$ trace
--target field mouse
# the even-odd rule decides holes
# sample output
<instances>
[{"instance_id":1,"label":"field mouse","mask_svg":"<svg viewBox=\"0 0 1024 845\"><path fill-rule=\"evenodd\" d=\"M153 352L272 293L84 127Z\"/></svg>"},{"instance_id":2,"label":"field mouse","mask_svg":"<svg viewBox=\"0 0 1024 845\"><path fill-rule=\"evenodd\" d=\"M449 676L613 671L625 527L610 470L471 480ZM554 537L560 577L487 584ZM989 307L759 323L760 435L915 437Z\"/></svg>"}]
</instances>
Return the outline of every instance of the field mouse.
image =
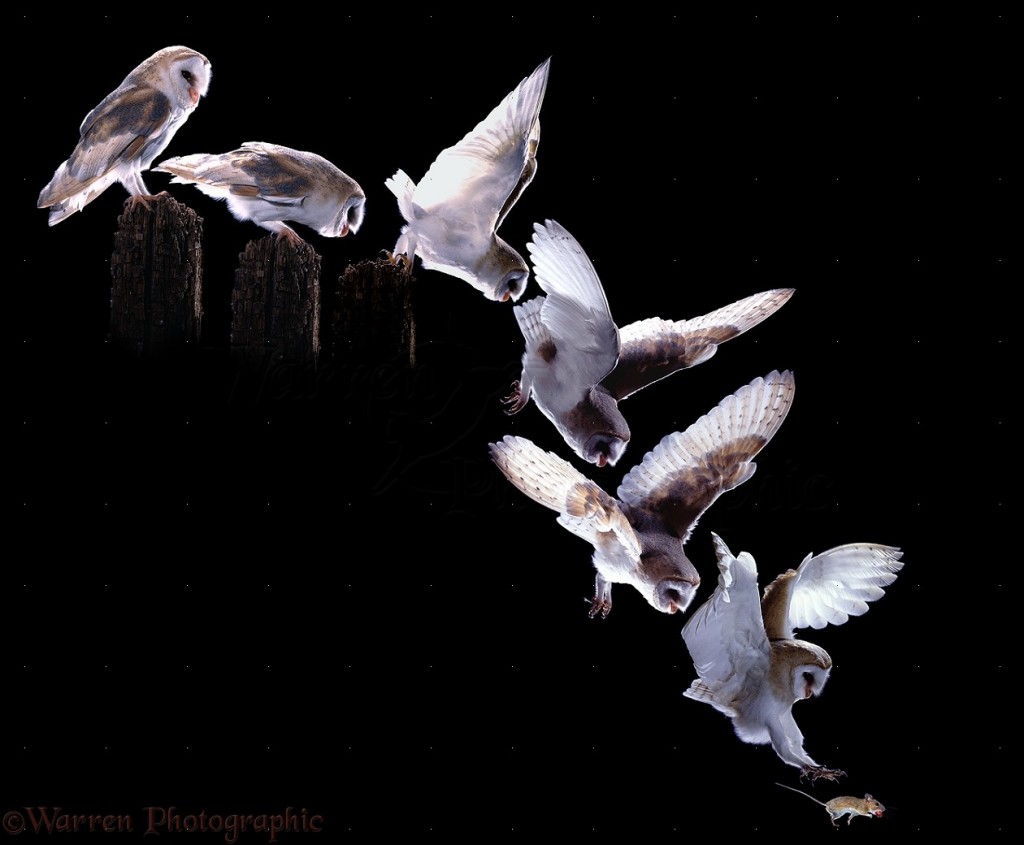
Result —
<instances>
[{"instance_id":1,"label":"field mouse","mask_svg":"<svg viewBox=\"0 0 1024 845\"><path fill-rule=\"evenodd\" d=\"M822 802L804 791L779 783L775 784L803 795L807 797L824 807L830 814L833 826L837 827L837 820L847 814L847 825L855 815L881 818L886 808L868 793L862 799L850 796L838 796L826 802Z\"/></svg>"}]
</instances>

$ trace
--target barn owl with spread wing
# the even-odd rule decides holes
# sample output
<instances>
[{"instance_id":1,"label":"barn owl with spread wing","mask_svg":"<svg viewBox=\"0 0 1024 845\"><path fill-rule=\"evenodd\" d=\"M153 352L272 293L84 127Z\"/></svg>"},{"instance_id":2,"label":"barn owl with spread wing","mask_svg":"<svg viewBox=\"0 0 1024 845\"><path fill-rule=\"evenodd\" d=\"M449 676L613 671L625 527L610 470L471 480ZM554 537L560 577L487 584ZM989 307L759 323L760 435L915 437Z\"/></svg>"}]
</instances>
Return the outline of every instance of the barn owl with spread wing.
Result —
<instances>
[{"instance_id":1,"label":"barn owl with spread wing","mask_svg":"<svg viewBox=\"0 0 1024 845\"><path fill-rule=\"evenodd\" d=\"M324 237L343 237L358 230L364 218L365 195L358 183L325 158L317 154L270 143L246 142L239 149L223 154L197 154L166 159L153 170L173 174L172 182L190 184L209 196L225 201L236 220L249 221L294 243L303 243L301 236L283 221L296 222L312 228Z\"/></svg>"},{"instance_id":2,"label":"barn owl with spread wing","mask_svg":"<svg viewBox=\"0 0 1024 845\"><path fill-rule=\"evenodd\" d=\"M771 745L783 762L801 769L803 777L834 779L844 772L819 765L803 750L804 739L791 713L794 703L820 694L833 666L829 654L815 644L795 638L795 629L840 624L867 611L869 602L879 599L902 567L900 548L861 543L840 546L817 555L808 555L796 570L790 569L767 586L759 600L757 567L749 552L734 556L718 536L713 535L720 573L716 591L691 616L681 632L699 677L683 694L690 698L708 703L731 718L736 735L746 743Z\"/></svg>"},{"instance_id":3,"label":"barn owl with spread wing","mask_svg":"<svg viewBox=\"0 0 1024 845\"><path fill-rule=\"evenodd\" d=\"M509 211L537 173L536 155L540 133L539 115L548 79L550 58L541 64L495 107L490 114L456 144L443 150L417 185L402 169L384 183L398 199L399 210L406 222L393 252L394 261L402 255L410 272L418 254L424 267L464 280L493 301L517 300L525 289L530 270L521 255L496 233Z\"/></svg>"},{"instance_id":4,"label":"barn owl with spread wing","mask_svg":"<svg viewBox=\"0 0 1024 845\"><path fill-rule=\"evenodd\" d=\"M80 138L70 157L60 165L38 197L37 207L50 209L48 223L52 226L81 210L115 182L121 182L134 202L144 202L150 195L141 175L164 149L207 92L211 76L211 64L205 56L182 45L161 49L139 65L85 117L80 127Z\"/></svg>"},{"instance_id":5,"label":"barn owl with spread wing","mask_svg":"<svg viewBox=\"0 0 1024 845\"><path fill-rule=\"evenodd\" d=\"M553 423L569 446L583 459L599 466L614 465L624 452L631 435L618 403L641 389L677 371L704 362L715 354L718 345L752 328L782 306L793 295L793 289L776 289L750 296L701 317L674 322L656 318L642 320L619 329L612 318L606 295L593 265L575 238L559 223L551 220L536 225L533 240L528 245L536 279L544 294L513 308L525 341L522 375L505 401L507 414L518 413L532 398L539 409Z\"/></svg>"},{"instance_id":6,"label":"barn owl with spread wing","mask_svg":"<svg viewBox=\"0 0 1024 845\"><path fill-rule=\"evenodd\" d=\"M773 436L789 411L795 387L792 373L775 371L742 387L685 430L668 435L625 475L614 499L567 462L521 437L507 436L499 443L489 444L492 458L511 483L535 501L557 512L560 525L594 545L592 560L596 572L595 593L589 615L606 617L611 609L611 584L632 584L655 609L668 613L684 611L691 603L701 578L683 549L702 513L722 494L752 477L756 466L752 460Z\"/></svg>"}]
</instances>

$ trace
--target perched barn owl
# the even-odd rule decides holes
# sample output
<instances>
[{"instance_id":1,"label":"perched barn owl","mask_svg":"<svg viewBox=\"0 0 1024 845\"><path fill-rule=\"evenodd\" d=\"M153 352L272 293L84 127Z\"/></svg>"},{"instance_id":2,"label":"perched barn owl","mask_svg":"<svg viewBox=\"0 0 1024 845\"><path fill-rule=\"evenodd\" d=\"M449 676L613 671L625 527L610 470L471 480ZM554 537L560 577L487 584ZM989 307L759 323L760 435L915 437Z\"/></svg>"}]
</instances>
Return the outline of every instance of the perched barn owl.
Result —
<instances>
[{"instance_id":1,"label":"perched barn owl","mask_svg":"<svg viewBox=\"0 0 1024 845\"><path fill-rule=\"evenodd\" d=\"M713 535L720 573L717 590L687 621L681 633L699 676L683 694L693 699L706 702L731 718L737 737L751 744L769 744L786 764L800 768L803 776L833 779L844 772L819 765L803 749L803 738L791 712L794 703L820 694L829 676L833 661L821 647L794 637L794 629L844 624L850 616L865 614L869 602L879 599L902 567L900 548L871 544L847 544L814 556L808 555L796 570L789 570L766 587L759 601L757 567L749 552L734 557L719 536Z\"/></svg>"},{"instance_id":2,"label":"perched barn owl","mask_svg":"<svg viewBox=\"0 0 1024 845\"><path fill-rule=\"evenodd\" d=\"M416 255L420 256L423 266L464 280L494 301L518 300L525 289L530 269L520 254L495 233L537 171L536 154L539 138L539 114L547 85L549 58L524 79L493 111L457 144L442 151L417 185L401 169L385 183L398 200L398 205L405 222L395 248L393 260L403 255L410 272Z\"/></svg>"},{"instance_id":3,"label":"perched barn owl","mask_svg":"<svg viewBox=\"0 0 1024 845\"><path fill-rule=\"evenodd\" d=\"M688 608L701 579L683 549L699 517L722 494L749 479L756 469L752 459L772 437L787 414L795 390L792 373L776 371L741 388L684 431L668 435L625 476L614 499L562 459L521 437L509 436L489 446L492 459L511 482L527 496L559 513L558 523L594 545L593 564L596 571L595 593L589 615L606 617L611 609L611 584L632 584L655 609L671 614Z\"/></svg>"},{"instance_id":4,"label":"perched barn owl","mask_svg":"<svg viewBox=\"0 0 1024 845\"><path fill-rule=\"evenodd\" d=\"M588 257L573 236L557 222L550 220L536 225L533 240L528 246L537 282L545 293L513 308L525 341L522 375L504 401L510 415L523 409L531 398L581 458L602 467L619 461L631 434L617 403L640 389L679 370L699 364L714 355L719 344L746 331L779 309L791 296L794 289L779 289L755 294L702 317L674 322L651 317L619 329L613 321L604 289Z\"/></svg>"},{"instance_id":5,"label":"perched barn owl","mask_svg":"<svg viewBox=\"0 0 1024 845\"><path fill-rule=\"evenodd\" d=\"M202 54L181 45L162 49L136 67L121 84L85 117L80 128L80 139L70 157L58 167L53 177L40 194L37 207L49 209L49 225L54 225L83 208L116 181L125 187L133 201L144 201L150 194L140 175L164 149L207 91L211 76L210 61Z\"/></svg>"},{"instance_id":6,"label":"perched barn owl","mask_svg":"<svg viewBox=\"0 0 1024 845\"><path fill-rule=\"evenodd\" d=\"M326 237L343 237L358 230L363 220L365 208L365 195L358 183L326 159L316 154L268 143L246 142L239 149L219 155L197 154L167 159L152 169L173 174L172 182L192 184L202 192L216 199L225 200L235 218L242 221L248 220L293 242L304 241L285 221L297 222L309 227Z\"/></svg>"}]
</instances>

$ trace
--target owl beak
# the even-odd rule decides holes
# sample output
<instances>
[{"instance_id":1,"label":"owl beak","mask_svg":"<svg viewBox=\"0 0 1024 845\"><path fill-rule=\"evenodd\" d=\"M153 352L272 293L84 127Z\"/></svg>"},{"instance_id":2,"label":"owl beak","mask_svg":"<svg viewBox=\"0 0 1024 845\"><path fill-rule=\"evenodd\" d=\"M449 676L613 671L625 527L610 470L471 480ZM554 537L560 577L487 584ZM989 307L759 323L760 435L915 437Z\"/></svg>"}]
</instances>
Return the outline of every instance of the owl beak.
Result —
<instances>
[{"instance_id":1,"label":"owl beak","mask_svg":"<svg viewBox=\"0 0 1024 845\"><path fill-rule=\"evenodd\" d=\"M345 237L349 232L349 225L347 220L342 223L341 229L337 237Z\"/></svg>"},{"instance_id":2,"label":"owl beak","mask_svg":"<svg viewBox=\"0 0 1024 845\"><path fill-rule=\"evenodd\" d=\"M597 457L597 467L601 468L605 467L608 461L607 455L600 453Z\"/></svg>"},{"instance_id":3,"label":"owl beak","mask_svg":"<svg viewBox=\"0 0 1024 845\"><path fill-rule=\"evenodd\" d=\"M190 88L189 93L193 106L197 104L200 98L200 94L197 88Z\"/></svg>"}]
</instances>

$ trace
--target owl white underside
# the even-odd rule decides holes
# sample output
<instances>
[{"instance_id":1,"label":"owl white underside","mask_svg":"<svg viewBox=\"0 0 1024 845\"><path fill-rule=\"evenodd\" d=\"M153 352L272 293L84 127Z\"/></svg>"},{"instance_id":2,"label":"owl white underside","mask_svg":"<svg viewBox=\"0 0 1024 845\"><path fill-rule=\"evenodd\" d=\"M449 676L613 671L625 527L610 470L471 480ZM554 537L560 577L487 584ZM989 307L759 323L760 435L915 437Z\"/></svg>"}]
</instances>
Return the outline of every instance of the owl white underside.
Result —
<instances>
[{"instance_id":1,"label":"owl white underside","mask_svg":"<svg viewBox=\"0 0 1024 845\"><path fill-rule=\"evenodd\" d=\"M556 428L564 440L580 455L579 437L566 422L586 399L590 391L615 365L619 351L618 331L612 319L605 294L594 268L580 245L564 227L550 219L534 225L534 236L528 247L538 284L546 293L515 307L514 313L525 341L519 390L524 404L531 396L538 408Z\"/></svg>"},{"instance_id":2,"label":"owl white underside","mask_svg":"<svg viewBox=\"0 0 1024 845\"><path fill-rule=\"evenodd\" d=\"M295 222L308 226L322 235L330 237L334 234L334 225L323 226L324 216L318 213L313 215L299 202L282 202L278 204L272 204L258 197L239 196L220 186L199 182L190 182L196 189L215 199L225 201L232 215L239 221L250 221L273 232L279 232L290 228L283 221Z\"/></svg>"}]
</instances>

